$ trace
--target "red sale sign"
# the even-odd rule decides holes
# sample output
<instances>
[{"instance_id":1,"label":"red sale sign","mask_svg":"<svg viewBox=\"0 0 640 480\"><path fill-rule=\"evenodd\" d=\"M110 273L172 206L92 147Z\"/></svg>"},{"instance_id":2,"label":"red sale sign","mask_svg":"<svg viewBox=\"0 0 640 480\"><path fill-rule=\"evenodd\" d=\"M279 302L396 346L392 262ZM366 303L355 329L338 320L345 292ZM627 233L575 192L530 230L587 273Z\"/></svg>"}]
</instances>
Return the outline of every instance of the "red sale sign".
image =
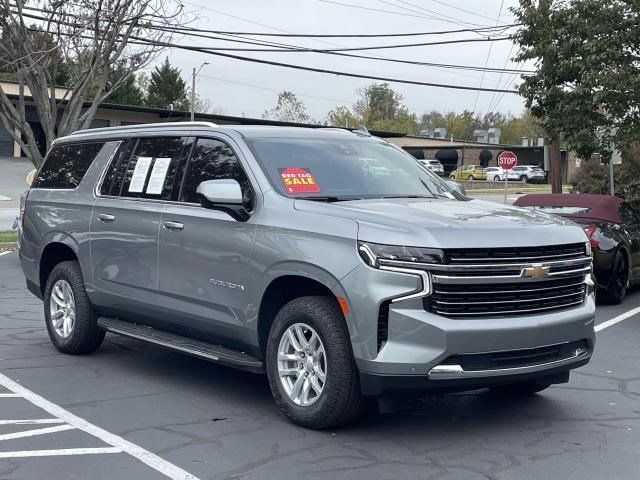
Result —
<instances>
[{"instance_id":1,"label":"red sale sign","mask_svg":"<svg viewBox=\"0 0 640 480\"><path fill-rule=\"evenodd\" d=\"M517 156L513 152L509 151L505 151L498 155L497 160L498 166L506 170L510 170L517 165Z\"/></svg>"},{"instance_id":2,"label":"red sale sign","mask_svg":"<svg viewBox=\"0 0 640 480\"><path fill-rule=\"evenodd\" d=\"M320 191L319 187L309 169L306 168L290 167L279 170L283 184L287 193L291 194L300 193L317 193Z\"/></svg>"}]
</instances>

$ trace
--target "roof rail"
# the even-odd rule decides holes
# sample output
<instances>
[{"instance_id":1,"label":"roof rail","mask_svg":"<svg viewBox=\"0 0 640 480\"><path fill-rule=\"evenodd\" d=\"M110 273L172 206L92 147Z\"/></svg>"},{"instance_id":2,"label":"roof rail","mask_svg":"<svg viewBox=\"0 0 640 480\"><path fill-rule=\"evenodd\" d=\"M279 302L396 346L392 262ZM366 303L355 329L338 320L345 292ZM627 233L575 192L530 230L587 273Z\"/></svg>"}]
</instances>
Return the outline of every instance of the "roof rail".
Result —
<instances>
[{"instance_id":1,"label":"roof rail","mask_svg":"<svg viewBox=\"0 0 640 480\"><path fill-rule=\"evenodd\" d=\"M108 127L84 129L73 132L71 135L79 135L92 133L108 132L112 132L147 129L152 129L156 128L160 129L182 127L218 127L219 125L212 122L198 121L191 122L190 120L186 122L174 122L154 123L140 124L124 126Z\"/></svg>"}]
</instances>

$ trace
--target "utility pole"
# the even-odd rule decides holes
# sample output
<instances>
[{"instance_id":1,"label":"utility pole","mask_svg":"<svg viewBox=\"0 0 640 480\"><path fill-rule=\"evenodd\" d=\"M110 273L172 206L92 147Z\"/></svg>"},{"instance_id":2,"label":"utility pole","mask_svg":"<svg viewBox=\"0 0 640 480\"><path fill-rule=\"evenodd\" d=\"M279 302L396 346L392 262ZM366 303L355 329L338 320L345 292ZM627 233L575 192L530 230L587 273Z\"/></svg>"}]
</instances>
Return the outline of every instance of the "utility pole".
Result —
<instances>
[{"instance_id":1,"label":"utility pole","mask_svg":"<svg viewBox=\"0 0 640 480\"><path fill-rule=\"evenodd\" d=\"M196 81L196 77L200 71L204 66L209 64L208 62L204 62L196 71L196 67L193 67L192 74L191 102L190 103L190 120L194 122L195 116L195 99Z\"/></svg>"}]
</instances>

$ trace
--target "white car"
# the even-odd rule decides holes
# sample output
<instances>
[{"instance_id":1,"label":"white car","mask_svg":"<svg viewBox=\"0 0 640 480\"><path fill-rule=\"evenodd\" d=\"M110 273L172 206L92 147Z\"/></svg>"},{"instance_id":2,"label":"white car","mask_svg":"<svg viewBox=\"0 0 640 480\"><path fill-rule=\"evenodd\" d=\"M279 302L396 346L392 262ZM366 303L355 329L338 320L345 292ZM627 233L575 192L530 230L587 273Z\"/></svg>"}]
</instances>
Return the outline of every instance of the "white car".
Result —
<instances>
[{"instance_id":1,"label":"white car","mask_svg":"<svg viewBox=\"0 0 640 480\"><path fill-rule=\"evenodd\" d=\"M418 163L424 168L431 171L436 174L443 176L444 174L444 170L443 166L440 161L436 160L429 160L417 159Z\"/></svg>"},{"instance_id":2,"label":"white car","mask_svg":"<svg viewBox=\"0 0 640 480\"><path fill-rule=\"evenodd\" d=\"M509 180L519 180L519 175L512 170L506 170L500 167L494 166L496 167L489 167L485 168L486 176L486 181L504 181L507 174Z\"/></svg>"},{"instance_id":3,"label":"white car","mask_svg":"<svg viewBox=\"0 0 640 480\"><path fill-rule=\"evenodd\" d=\"M521 181L529 183L546 183L546 175L543 169L538 166L534 165L518 165L511 170L518 176L516 178Z\"/></svg>"}]
</instances>

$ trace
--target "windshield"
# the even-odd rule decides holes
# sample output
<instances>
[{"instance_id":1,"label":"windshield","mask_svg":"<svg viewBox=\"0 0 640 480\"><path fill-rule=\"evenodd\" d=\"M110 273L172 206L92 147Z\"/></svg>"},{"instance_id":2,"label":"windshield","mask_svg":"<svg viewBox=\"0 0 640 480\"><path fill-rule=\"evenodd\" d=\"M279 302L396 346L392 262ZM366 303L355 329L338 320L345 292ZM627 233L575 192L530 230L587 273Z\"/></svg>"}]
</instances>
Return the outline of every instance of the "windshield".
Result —
<instances>
[{"instance_id":1,"label":"windshield","mask_svg":"<svg viewBox=\"0 0 640 480\"><path fill-rule=\"evenodd\" d=\"M414 157L381 140L369 138L354 138L345 134L345 138L259 138L246 140L274 187L283 195L294 198L322 199L335 201L355 199L421 197L435 198L442 197L461 200L466 198L453 190L436 175L425 169L421 168Z\"/></svg>"}]
</instances>

